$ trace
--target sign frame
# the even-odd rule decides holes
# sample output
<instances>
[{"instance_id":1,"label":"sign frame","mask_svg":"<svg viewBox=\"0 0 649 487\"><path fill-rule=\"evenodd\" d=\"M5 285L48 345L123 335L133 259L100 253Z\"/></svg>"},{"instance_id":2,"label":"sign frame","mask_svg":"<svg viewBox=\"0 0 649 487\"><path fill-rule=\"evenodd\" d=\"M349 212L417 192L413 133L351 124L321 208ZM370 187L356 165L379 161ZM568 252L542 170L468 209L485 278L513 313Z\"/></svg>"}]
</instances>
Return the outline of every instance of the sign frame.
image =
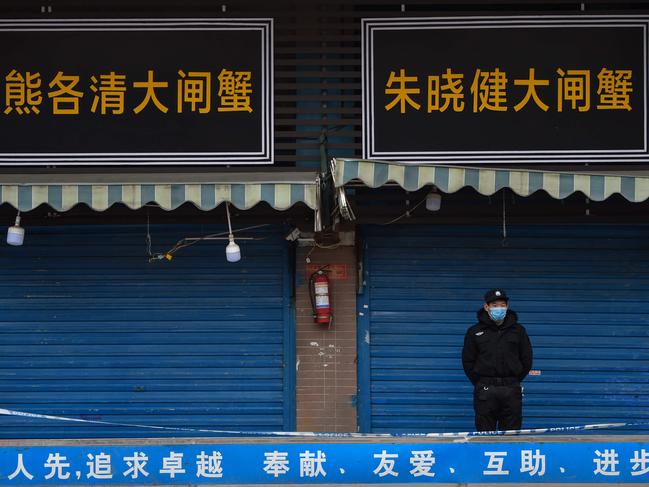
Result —
<instances>
[{"instance_id":1,"label":"sign frame","mask_svg":"<svg viewBox=\"0 0 649 487\"><path fill-rule=\"evenodd\" d=\"M509 16L480 16L409 18L362 18L361 50L362 54L362 158L369 160L397 161L406 164L423 162L453 164L512 163L582 163L586 162L617 163L649 162L649 153L647 112L649 108L649 99L647 93L648 78L649 15L559 15ZM424 29L517 28L526 27L535 28L563 26L588 27L640 27L643 31L643 70L644 84L634 85L642 90L643 104L644 142L642 149L584 150L495 150L467 151L458 150L382 151L376 149L374 74L374 34L378 31Z\"/></svg>"},{"instance_id":2,"label":"sign frame","mask_svg":"<svg viewBox=\"0 0 649 487\"><path fill-rule=\"evenodd\" d=\"M252 30L261 32L261 61L262 81L257 85L261 87L261 150L230 152L221 151L209 152L52 152L16 152L12 153L0 152L0 166L82 166L86 167L126 165L130 166L207 165L214 166L252 164L274 164L274 89L273 18L186 18L76 18L54 19L0 19L0 31L66 31L79 32L97 30L102 31L145 31Z\"/></svg>"}]
</instances>

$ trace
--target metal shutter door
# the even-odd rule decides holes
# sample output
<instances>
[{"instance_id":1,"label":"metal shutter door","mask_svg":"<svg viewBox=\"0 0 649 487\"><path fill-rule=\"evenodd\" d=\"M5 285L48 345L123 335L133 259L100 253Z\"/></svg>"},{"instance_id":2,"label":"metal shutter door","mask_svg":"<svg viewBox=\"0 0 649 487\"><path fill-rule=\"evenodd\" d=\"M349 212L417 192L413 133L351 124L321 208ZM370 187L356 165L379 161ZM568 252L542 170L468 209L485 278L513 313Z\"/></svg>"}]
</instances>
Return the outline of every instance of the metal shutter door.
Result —
<instances>
[{"instance_id":1,"label":"metal shutter door","mask_svg":"<svg viewBox=\"0 0 649 487\"><path fill-rule=\"evenodd\" d=\"M144 226L28 227L24 248L4 248L0 257L2 272L0 308L0 408L105 421L176 427L239 430L281 430L293 428L292 371L285 363L293 364L292 323L287 247L279 228L255 231L260 240L239 241L244 259L235 265L225 262L225 241L202 242L180 251L171 262L147 263ZM0 416L0 436L4 438L121 437L185 436L180 432L105 426ZM224 230L220 228L192 226L152 226L154 251L166 251L180 238Z\"/></svg>"},{"instance_id":2,"label":"metal shutter door","mask_svg":"<svg viewBox=\"0 0 649 487\"><path fill-rule=\"evenodd\" d=\"M465 330L476 321L476 310L481 306L483 293L491 287L504 287L512 298L511 305L532 338L535 353L533 369L541 370L541 376L530 376L525 380L524 428L607 422L649 421L649 226L594 226L510 226L504 245L498 228L467 226L416 226L366 227L365 235L364 267L366 285L359 299L359 417L362 431L381 432L436 431L474 431L471 386L463 373L460 356ZM649 431L646 426L623 430L636 433Z\"/></svg>"}]
</instances>

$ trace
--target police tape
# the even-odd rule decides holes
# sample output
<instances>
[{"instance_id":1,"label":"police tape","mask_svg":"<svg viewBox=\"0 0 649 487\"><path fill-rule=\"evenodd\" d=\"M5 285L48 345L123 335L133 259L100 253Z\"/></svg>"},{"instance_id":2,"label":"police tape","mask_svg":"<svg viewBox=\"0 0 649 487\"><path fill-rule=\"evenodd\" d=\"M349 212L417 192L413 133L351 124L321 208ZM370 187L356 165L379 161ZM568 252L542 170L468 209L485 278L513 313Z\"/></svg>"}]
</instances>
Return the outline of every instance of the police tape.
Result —
<instances>
[{"instance_id":1,"label":"police tape","mask_svg":"<svg viewBox=\"0 0 649 487\"><path fill-rule=\"evenodd\" d=\"M138 429L144 429L193 433L206 433L233 436L292 437L302 437L307 438L316 437L355 438L393 438L397 437L440 438L463 438L493 436L509 436L532 435L551 433L566 433L627 427L634 426L649 426L649 422L617 423L604 423L568 426L512 430L500 431L446 432L438 433L434 432L410 433L348 433L326 432L299 432L277 431L248 431L226 430L194 428L147 425L96 420L33 413L0 408L0 415L68 422L94 424L108 426L117 426Z\"/></svg>"}]
</instances>

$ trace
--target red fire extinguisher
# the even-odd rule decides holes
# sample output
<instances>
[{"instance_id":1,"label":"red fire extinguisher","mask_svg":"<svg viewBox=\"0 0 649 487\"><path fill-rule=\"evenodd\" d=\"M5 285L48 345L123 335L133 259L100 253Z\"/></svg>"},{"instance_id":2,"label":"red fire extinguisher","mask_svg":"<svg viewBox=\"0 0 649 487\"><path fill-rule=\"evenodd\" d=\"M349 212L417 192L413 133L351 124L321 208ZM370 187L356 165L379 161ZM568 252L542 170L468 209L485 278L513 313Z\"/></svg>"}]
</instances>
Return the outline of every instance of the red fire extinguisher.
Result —
<instances>
[{"instance_id":1,"label":"red fire extinguisher","mask_svg":"<svg viewBox=\"0 0 649 487\"><path fill-rule=\"evenodd\" d=\"M315 323L329 325L332 321L332 312L329 293L329 279L324 269L328 266L324 266L312 274L310 278L309 287L314 319Z\"/></svg>"}]
</instances>

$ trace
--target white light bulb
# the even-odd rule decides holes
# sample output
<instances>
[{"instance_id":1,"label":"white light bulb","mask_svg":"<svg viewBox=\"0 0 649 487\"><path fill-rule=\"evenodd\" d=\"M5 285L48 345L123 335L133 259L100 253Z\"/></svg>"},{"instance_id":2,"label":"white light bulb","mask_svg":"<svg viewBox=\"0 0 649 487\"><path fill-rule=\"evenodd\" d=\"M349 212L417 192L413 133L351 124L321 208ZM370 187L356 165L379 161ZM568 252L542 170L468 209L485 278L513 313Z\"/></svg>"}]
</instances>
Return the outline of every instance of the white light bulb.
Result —
<instances>
[{"instance_id":1,"label":"white light bulb","mask_svg":"<svg viewBox=\"0 0 649 487\"><path fill-rule=\"evenodd\" d=\"M25 232L24 228L20 227L20 216L16 217L15 225L8 228L6 241L10 245L19 246L23 245Z\"/></svg>"},{"instance_id":2,"label":"white light bulb","mask_svg":"<svg viewBox=\"0 0 649 487\"><path fill-rule=\"evenodd\" d=\"M240 247L235 243L232 234L229 238L229 243L226 247L226 258L228 262L238 262L241 258L241 254Z\"/></svg>"},{"instance_id":3,"label":"white light bulb","mask_svg":"<svg viewBox=\"0 0 649 487\"><path fill-rule=\"evenodd\" d=\"M426 197L426 201L425 205L427 210L432 211L439 211L441 207L441 195L438 193L429 193Z\"/></svg>"}]
</instances>

